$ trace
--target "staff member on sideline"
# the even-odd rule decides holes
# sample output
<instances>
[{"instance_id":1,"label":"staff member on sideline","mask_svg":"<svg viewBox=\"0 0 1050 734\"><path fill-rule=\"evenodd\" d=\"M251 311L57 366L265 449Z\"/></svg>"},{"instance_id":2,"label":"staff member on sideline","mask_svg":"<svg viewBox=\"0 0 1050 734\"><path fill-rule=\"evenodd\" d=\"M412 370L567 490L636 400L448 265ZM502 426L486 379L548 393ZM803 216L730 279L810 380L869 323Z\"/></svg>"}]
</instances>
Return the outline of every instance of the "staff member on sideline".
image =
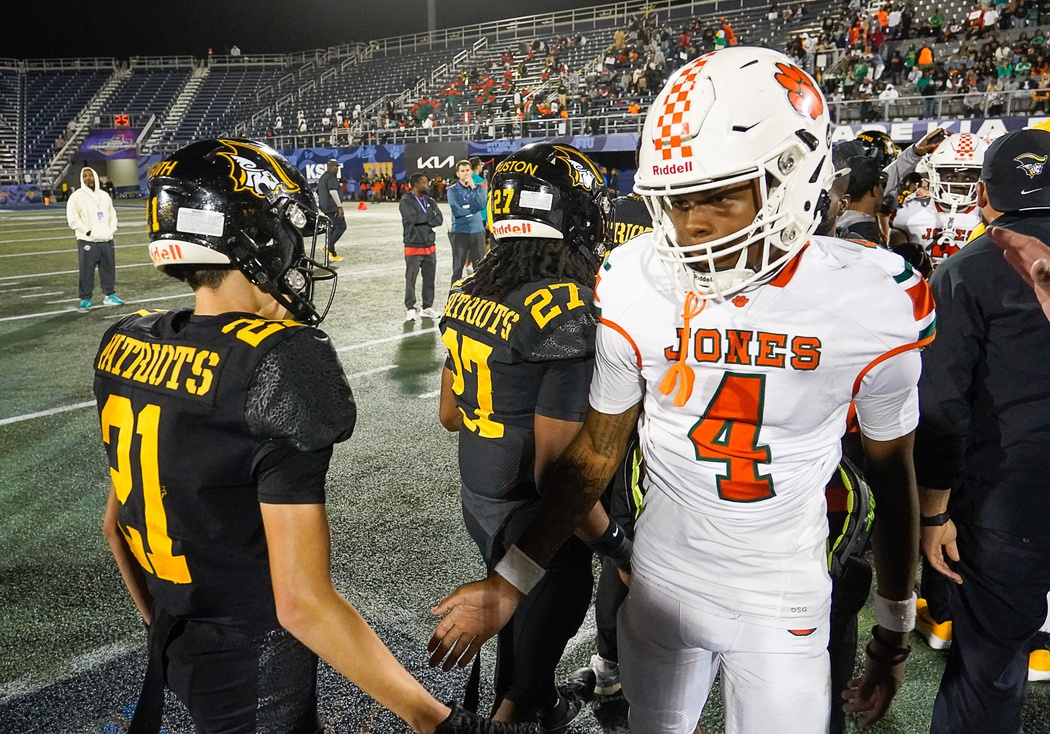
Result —
<instances>
[{"instance_id":1,"label":"staff member on sideline","mask_svg":"<svg viewBox=\"0 0 1050 734\"><path fill-rule=\"evenodd\" d=\"M406 322L417 319L415 286L417 277L422 270L422 309L417 316L433 319L440 318L440 313L433 308L436 261L436 238L434 229L443 223L443 217L434 199L427 195L430 183L426 175L418 171L409 178L410 190L403 195L398 205L403 225L403 240L406 265L406 283L405 294Z\"/></svg>"},{"instance_id":2,"label":"staff member on sideline","mask_svg":"<svg viewBox=\"0 0 1050 734\"><path fill-rule=\"evenodd\" d=\"M341 204L341 188L338 173L340 169L339 160L331 159L327 162L326 171L319 179L317 185L317 196L320 210L328 216L332 223L327 242L326 248L329 260L334 261L340 261L344 259L336 253L335 245L347 228L345 217Z\"/></svg>"},{"instance_id":3,"label":"staff member on sideline","mask_svg":"<svg viewBox=\"0 0 1050 734\"><path fill-rule=\"evenodd\" d=\"M949 603L954 637L932 715L931 734L1013 734L1020 731L1030 644L1046 618L1050 575L1050 491L1045 480L1050 471L1050 327L1031 288L1019 277L985 234L941 264L930 283L938 308L938 337L924 352L920 387L921 415L915 454L922 515L922 551L932 567L957 583ZM977 190L978 204L994 228L1049 239L1050 229L1050 132L1024 129L996 140L986 153Z\"/></svg>"},{"instance_id":4,"label":"staff member on sideline","mask_svg":"<svg viewBox=\"0 0 1050 734\"><path fill-rule=\"evenodd\" d=\"M484 188L474 181L470 161L462 160L457 163L456 170L457 181L447 190L447 197L452 215L450 234L453 255L452 280L453 285L462 278L465 263L470 262L476 264L480 262L485 253L485 222L486 196Z\"/></svg>"},{"instance_id":5,"label":"staff member on sideline","mask_svg":"<svg viewBox=\"0 0 1050 734\"><path fill-rule=\"evenodd\" d=\"M76 234L79 266L79 312L86 313L91 305L91 299L94 288L94 270L98 268L101 288L104 295L103 305L112 306L124 305L124 301L115 294L115 252L113 239L118 223L111 197L101 188L97 174L93 168L86 167L81 170L81 185L70 197L67 203L67 223Z\"/></svg>"}]
</instances>

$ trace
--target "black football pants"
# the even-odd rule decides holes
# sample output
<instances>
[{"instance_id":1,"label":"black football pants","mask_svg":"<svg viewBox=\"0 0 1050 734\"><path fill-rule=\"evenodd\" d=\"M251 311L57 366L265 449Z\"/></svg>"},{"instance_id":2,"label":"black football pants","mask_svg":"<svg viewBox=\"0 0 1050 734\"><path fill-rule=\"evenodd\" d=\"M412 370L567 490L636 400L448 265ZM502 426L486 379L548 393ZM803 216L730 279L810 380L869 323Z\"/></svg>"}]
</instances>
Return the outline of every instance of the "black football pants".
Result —
<instances>
[{"instance_id":1,"label":"black football pants","mask_svg":"<svg viewBox=\"0 0 1050 734\"><path fill-rule=\"evenodd\" d=\"M274 630L260 637L243 634L217 625L189 621L174 633L166 651L165 683L187 708L199 734L318 734L324 730L318 719L316 697L317 657L286 630Z\"/></svg>"},{"instance_id":2,"label":"black football pants","mask_svg":"<svg viewBox=\"0 0 1050 734\"><path fill-rule=\"evenodd\" d=\"M602 557L600 574L595 597L595 611L597 652L600 657L609 662L618 663L617 632L617 614L628 593L628 588L621 579L616 564L608 559ZM611 518L623 527L628 538L633 540L637 508L631 494L632 488L627 485L627 471L624 464L632 461L635 443L631 443L620 466L603 495L602 502Z\"/></svg>"},{"instance_id":3,"label":"black football pants","mask_svg":"<svg viewBox=\"0 0 1050 734\"><path fill-rule=\"evenodd\" d=\"M960 561L955 567L965 583L955 587L950 598L950 613L953 624L953 637L940 687L935 700L930 734L1016 734L1021 731L1021 718L1027 682L1027 671L1030 642L1047 618L1047 594L1050 589L1050 540L1027 538L957 522Z\"/></svg>"},{"instance_id":4,"label":"black football pants","mask_svg":"<svg viewBox=\"0 0 1050 734\"><path fill-rule=\"evenodd\" d=\"M573 536L555 554L543 578L520 602L511 620L499 633L495 674L494 712L505 697L514 702L522 721L535 720L535 712L549 707L556 702L555 671L568 642L580 628L590 603L593 580L590 549ZM469 512L463 512L468 532L478 545L488 568L492 569L512 543L524 530L536 513L527 511L513 513L495 538L489 537Z\"/></svg>"}]
</instances>

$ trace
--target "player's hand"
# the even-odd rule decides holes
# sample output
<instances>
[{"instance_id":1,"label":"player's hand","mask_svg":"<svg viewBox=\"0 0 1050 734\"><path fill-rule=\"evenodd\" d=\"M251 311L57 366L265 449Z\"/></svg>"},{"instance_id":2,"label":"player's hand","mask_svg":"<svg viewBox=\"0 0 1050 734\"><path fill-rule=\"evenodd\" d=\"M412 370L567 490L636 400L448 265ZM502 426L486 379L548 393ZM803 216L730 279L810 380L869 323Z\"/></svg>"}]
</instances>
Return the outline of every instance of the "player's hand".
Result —
<instances>
[{"instance_id":1,"label":"player's hand","mask_svg":"<svg viewBox=\"0 0 1050 734\"><path fill-rule=\"evenodd\" d=\"M954 562L959 562L959 553L956 541L957 531L953 521L949 520L943 525L939 526L921 527L920 547L924 556L934 569L958 584L964 583L962 577L950 568L945 559L945 555Z\"/></svg>"},{"instance_id":2,"label":"player's hand","mask_svg":"<svg viewBox=\"0 0 1050 734\"><path fill-rule=\"evenodd\" d=\"M512 616L522 596L521 592L498 574L493 574L487 579L461 586L430 612L435 615L445 615L427 645L427 649L431 654L429 664L432 668L441 663L443 670L448 671L458 663L459 667L466 667L471 661L486 641L502 629Z\"/></svg>"},{"instance_id":3,"label":"player's hand","mask_svg":"<svg viewBox=\"0 0 1050 734\"><path fill-rule=\"evenodd\" d=\"M624 571L623 569L618 569L618 573L619 577L624 584L629 588L631 584L632 574Z\"/></svg>"},{"instance_id":4,"label":"player's hand","mask_svg":"<svg viewBox=\"0 0 1050 734\"><path fill-rule=\"evenodd\" d=\"M892 666L874 661L870 657L866 659L865 669L862 675L850 681L841 697L846 701L842 708L846 713L857 714L859 718L859 727L864 729L878 722L888 710L894 696L901 686L904 678L905 662Z\"/></svg>"},{"instance_id":5,"label":"player's hand","mask_svg":"<svg viewBox=\"0 0 1050 734\"><path fill-rule=\"evenodd\" d=\"M1028 284L1032 286L1046 316L1050 320L1050 247L1034 237L1017 233L998 227L990 227L988 233L994 244L1002 250L1007 260Z\"/></svg>"},{"instance_id":6,"label":"player's hand","mask_svg":"<svg viewBox=\"0 0 1050 734\"><path fill-rule=\"evenodd\" d=\"M932 152L948 135L948 132L944 128L940 127L925 135L919 142L915 144L915 151L920 157Z\"/></svg>"}]
</instances>

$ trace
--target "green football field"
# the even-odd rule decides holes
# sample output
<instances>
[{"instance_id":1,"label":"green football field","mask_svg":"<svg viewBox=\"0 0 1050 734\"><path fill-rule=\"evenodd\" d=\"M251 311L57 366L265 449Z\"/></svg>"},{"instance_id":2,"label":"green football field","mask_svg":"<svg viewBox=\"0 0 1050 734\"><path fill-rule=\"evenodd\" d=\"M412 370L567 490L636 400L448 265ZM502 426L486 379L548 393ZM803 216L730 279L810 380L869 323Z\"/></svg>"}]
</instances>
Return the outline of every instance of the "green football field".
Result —
<instances>
[{"instance_id":1,"label":"green football field","mask_svg":"<svg viewBox=\"0 0 1050 734\"><path fill-rule=\"evenodd\" d=\"M190 307L193 298L184 286L157 273L148 261L142 203L120 203L117 245L117 293L128 302L124 308L103 308L98 289L90 313L78 314L76 245L61 208L0 212L0 732L122 732L142 679L145 632L124 590L99 528L109 479L92 396L92 362L102 333L117 317L141 308ZM424 646L435 624L427 610L460 583L478 578L484 570L460 520L455 439L437 423L437 405L443 350L432 320L403 324L403 262L397 205L389 203L347 210L348 231L340 245L339 286L332 311L322 327L333 337L358 402L359 418L354 437L336 448L329 480L328 508L333 532L333 573L337 586L362 612L399 657L439 698L461 698L466 674L428 671ZM943 666L943 657L916 640L907 680L886 720L871 732L927 732L932 701ZM404 732L407 728L323 664L320 678L322 713L330 732ZM625 702L618 697L587 708L572 732L626 732ZM1028 734L1050 732L1050 684L1030 688L1025 716ZM584 665L594 649L592 613L566 653L562 674ZM452 259L444 231L439 232L438 308L446 295ZM716 694L701 720L708 734L723 731ZM167 730L192 732L176 706L169 707ZM862 632L872 625L869 605L860 622ZM494 653L486 650L484 667L490 676Z\"/></svg>"}]
</instances>

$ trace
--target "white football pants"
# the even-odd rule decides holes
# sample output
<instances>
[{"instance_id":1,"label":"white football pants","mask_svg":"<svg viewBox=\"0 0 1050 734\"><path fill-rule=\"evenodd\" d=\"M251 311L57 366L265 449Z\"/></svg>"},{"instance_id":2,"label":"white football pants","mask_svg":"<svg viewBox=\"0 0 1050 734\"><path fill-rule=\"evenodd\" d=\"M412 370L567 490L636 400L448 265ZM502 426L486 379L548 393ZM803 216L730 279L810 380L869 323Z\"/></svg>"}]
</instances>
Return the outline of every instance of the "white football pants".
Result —
<instances>
[{"instance_id":1,"label":"white football pants","mask_svg":"<svg viewBox=\"0 0 1050 734\"><path fill-rule=\"evenodd\" d=\"M824 734L828 731L830 711L830 672L827 648L830 627L827 621L807 635L720 617L683 604L659 587L634 574L628 596L618 614L618 641L622 687L630 706L629 721L632 734L693 734L717 672L721 667L726 734Z\"/></svg>"}]
</instances>

